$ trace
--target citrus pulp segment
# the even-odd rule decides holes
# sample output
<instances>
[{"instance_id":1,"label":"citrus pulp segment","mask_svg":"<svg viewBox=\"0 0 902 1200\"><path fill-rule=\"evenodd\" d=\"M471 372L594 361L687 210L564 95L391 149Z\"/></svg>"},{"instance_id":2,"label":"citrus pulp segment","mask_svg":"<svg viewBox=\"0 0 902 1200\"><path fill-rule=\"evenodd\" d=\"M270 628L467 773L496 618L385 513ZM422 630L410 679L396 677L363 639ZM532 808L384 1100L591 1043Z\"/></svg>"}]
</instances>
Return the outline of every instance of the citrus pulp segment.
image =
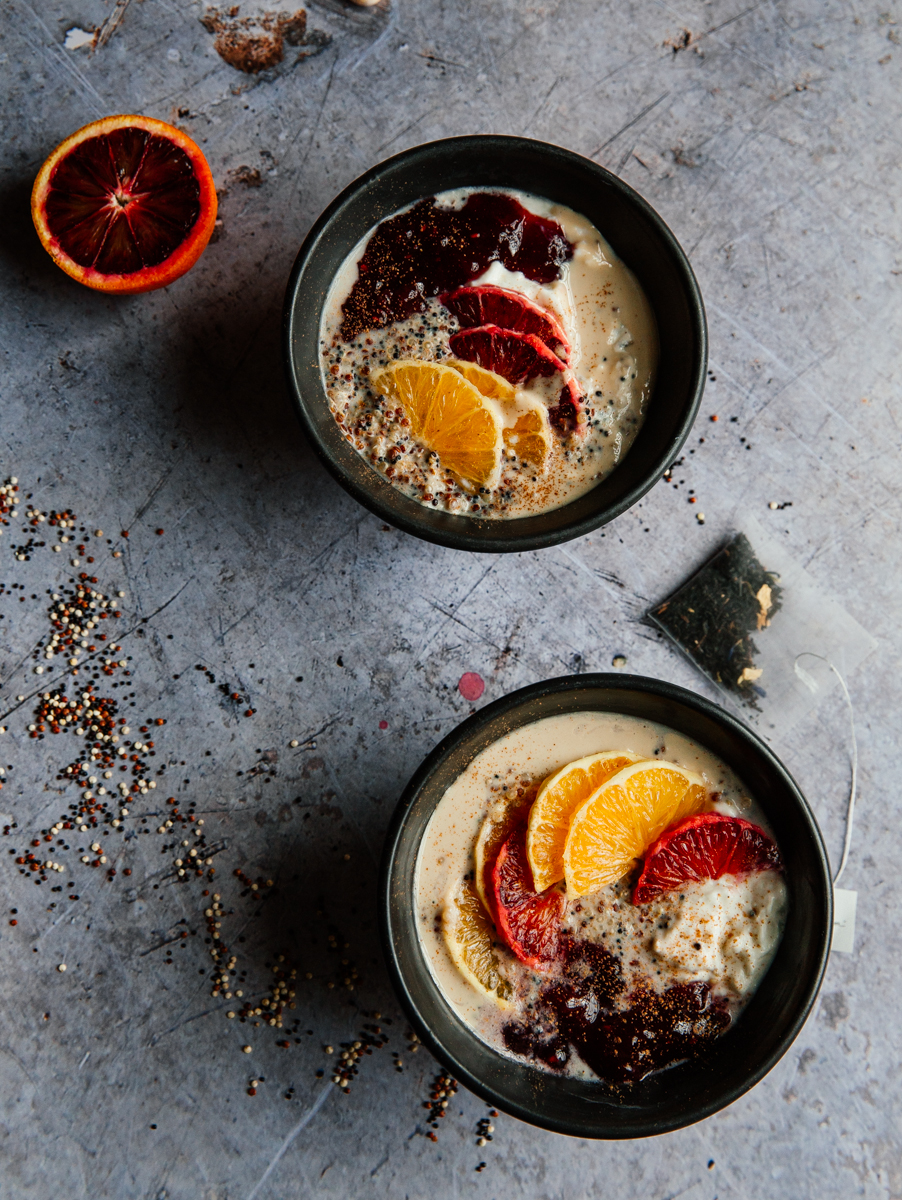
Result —
<instances>
[{"instance_id":1,"label":"citrus pulp segment","mask_svg":"<svg viewBox=\"0 0 902 1200\"><path fill-rule=\"evenodd\" d=\"M495 487L499 481L502 441L502 422L497 403L484 396L457 371L445 365L410 359L401 359L371 373L371 384L377 393L400 405L410 423L412 438L439 455L442 466L470 488Z\"/></svg>"},{"instance_id":2,"label":"citrus pulp segment","mask_svg":"<svg viewBox=\"0 0 902 1200\"><path fill-rule=\"evenodd\" d=\"M514 424L505 426L503 433L505 447L524 462L531 464L540 470L544 470L551 445L551 428L548 410L540 400L528 405L520 398L516 408L510 415Z\"/></svg>"},{"instance_id":3,"label":"citrus pulp segment","mask_svg":"<svg viewBox=\"0 0 902 1200\"><path fill-rule=\"evenodd\" d=\"M550 423L563 432L576 431L586 433L583 397L574 379L570 379L563 387L559 395L557 403L549 408L548 412Z\"/></svg>"},{"instance_id":4,"label":"citrus pulp segment","mask_svg":"<svg viewBox=\"0 0 902 1200\"><path fill-rule=\"evenodd\" d=\"M527 834L527 852L536 890L543 891L564 877L564 848L572 816L601 785L625 767L640 760L639 756L627 751L605 751L571 762L550 776L542 783L529 815Z\"/></svg>"},{"instance_id":5,"label":"citrus pulp segment","mask_svg":"<svg viewBox=\"0 0 902 1200\"><path fill-rule=\"evenodd\" d=\"M567 892L570 899L591 893L622 878L647 848L669 825L699 810L705 802L708 790L701 777L673 763L657 761L642 761L626 767L598 788L572 817L563 856Z\"/></svg>"},{"instance_id":6,"label":"citrus pulp segment","mask_svg":"<svg viewBox=\"0 0 902 1200\"><path fill-rule=\"evenodd\" d=\"M509 983L501 977L498 971L498 960L495 953L493 929L484 909L470 881L464 881L454 896L445 903L442 916L442 931L449 954L457 969L477 991L490 998L502 1007L509 1007L508 1001L512 990Z\"/></svg>"}]
</instances>

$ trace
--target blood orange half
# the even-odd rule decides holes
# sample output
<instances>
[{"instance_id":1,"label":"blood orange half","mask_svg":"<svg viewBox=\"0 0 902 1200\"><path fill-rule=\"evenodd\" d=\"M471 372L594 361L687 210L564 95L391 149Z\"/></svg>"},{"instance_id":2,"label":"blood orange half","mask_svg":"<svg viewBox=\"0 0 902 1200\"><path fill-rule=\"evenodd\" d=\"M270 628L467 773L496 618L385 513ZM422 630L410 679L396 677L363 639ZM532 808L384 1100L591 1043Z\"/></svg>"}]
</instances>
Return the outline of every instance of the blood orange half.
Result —
<instances>
[{"instance_id":1,"label":"blood orange half","mask_svg":"<svg viewBox=\"0 0 902 1200\"><path fill-rule=\"evenodd\" d=\"M633 893L633 904L644 904L663 893L691 882L718 879L727 874L743 876L757 871L781 869L782 862L778 847L759 827L741 818L715 813L707 813L689 817L665 831L649 849L644 860L643 869Z\"/></svg>"},{"instance_id":2,"label":"blood orange half","mask_svg":"<svg viewBox=\"0 0 902 1200\"><path fill-rule=\"evenodd\" d=\"M211 171L199 147L181 131L161 121L135 114L103 118L78 130L57 147L39 171L32 192L32 217L42 243L58 266L79 282L100 291L129 294L149 291L170 284L193 266L207 245L216 220L217 200Z\"/></svg>"}]
</instances>

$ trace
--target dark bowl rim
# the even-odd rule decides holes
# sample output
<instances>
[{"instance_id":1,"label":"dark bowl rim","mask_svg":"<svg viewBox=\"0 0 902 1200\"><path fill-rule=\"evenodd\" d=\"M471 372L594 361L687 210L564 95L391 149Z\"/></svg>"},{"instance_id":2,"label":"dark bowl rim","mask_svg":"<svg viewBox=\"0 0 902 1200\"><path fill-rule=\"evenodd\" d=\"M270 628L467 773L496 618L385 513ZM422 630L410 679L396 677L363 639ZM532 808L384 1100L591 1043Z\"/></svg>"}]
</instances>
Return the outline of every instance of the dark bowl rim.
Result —
<instances>
[{"instance_id":1,"label":"dark bowl rim","mask_svg":"<svg viewBox=\"0 0 902 1200\"><path fill-rule=\"evenodd\" d=\"M525 686L502 697L469 716L442 739L417 768L395 807L387 830L382 853L378 891L378 917L382 947L394 991L410 1023L435 1058L472 1092L493 1106L529 1124L557 1133L589 1140L627 1140L670 1133L692 1125L725 1108L754 1087L777 1064L799 1034L817 998L827 966L833 923L833 887L829 861L820 828L806 799L788 770L765 742L743 722L713 702L678 685L647 676L589 672L578 676L556 677ZM803 1004L773 1049L747 1077L715 1099L699 1105L679 1118L659 1122L660 1127L635 1133L591 1133L552 1118L539 1117L526 1106L505 1100L446 1051L421 1016L398 961L392 931L391 887L396 853L409 809L443 760L459 746L476 737L489 723L538 698L590 689L647 691L690 707L724 726L750 744L780 776L797 803L815 845L819 867L825 883L824 939L817 967Z\"/></svg>"},{"instance_id":2,"label":"dark bowl rim","mask_svg":"<svg viewBox=\"0 0 902 1200\"><path fill-rule=\"evenodd\" d=\"M536 139L494 134L470 134L418 144L378 163L349 183L320 214L303 241L290 273L283 302L282 342L283 366L292 403L306 437L325 468L352 497L380 519L410 535L457 550L491 553L510 553L547 548L578 538L613 521L647 494L680 453L694 425L705 388L708 358L707 318L701 291L687 256L672 230L648 201L613 172L572 150ZM292 346L299 286L306 264L337 213L355 195L387 173L441 147L449 150L492 143L510 153L519 149L542 150L567 159L596 174L646 215L670 248L684 288L698 346L689 404L669 445L630 492L600 511L553 530L516 537L473 536L474 519L460 516L461 530L436 530L420 520L397 511L349 475L325 447L309 414L295 374ZM517 519L503 522L509 528L517 526ZM481 528L498 523L482 521Z\"/></svg>"}]
</instances>

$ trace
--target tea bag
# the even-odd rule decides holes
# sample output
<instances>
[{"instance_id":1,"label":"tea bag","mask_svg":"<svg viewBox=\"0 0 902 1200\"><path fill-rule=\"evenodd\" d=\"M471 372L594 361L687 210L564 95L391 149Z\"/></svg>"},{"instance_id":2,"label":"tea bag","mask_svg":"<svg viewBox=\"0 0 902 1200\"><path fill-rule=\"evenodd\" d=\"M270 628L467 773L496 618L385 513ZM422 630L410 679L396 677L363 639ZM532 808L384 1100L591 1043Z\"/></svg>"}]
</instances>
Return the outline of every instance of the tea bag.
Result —
<instances>
[{"instance_id":1,"label":"tea bag","mask_svg":"<svg viewBox=\"0 0 902 1200\"><path fill-rule=\"evenodd\" d=\"M738 709L746 722L765 733L778 728L782 736L840 683L830 664L846 678L875 647L877 642L831 597L826 595L799 564L751 518L747 518L727 544L671 596L646 614L719 689L732 708Z\"/></svg>"},{"instance_id":2,"label":"tea bag","mask_svg":"<svg viewBox=\"0 0 902 1200\"><path fill-rule=\"evenodd\" d=\"M857 891L837 887L849 858L856 796L857 758L854 711L845 679L878 644L834 599L824 593L799 564L750 517L728 543L681 587L647 614L718 688L731 707L738 709L745 721L765 734L778 729L782 736L836 687L841 689L850 717L852 772L841 861L834 877L834 926L831 950L850 953L854 950Z\"/></svg>"}]
</instances>

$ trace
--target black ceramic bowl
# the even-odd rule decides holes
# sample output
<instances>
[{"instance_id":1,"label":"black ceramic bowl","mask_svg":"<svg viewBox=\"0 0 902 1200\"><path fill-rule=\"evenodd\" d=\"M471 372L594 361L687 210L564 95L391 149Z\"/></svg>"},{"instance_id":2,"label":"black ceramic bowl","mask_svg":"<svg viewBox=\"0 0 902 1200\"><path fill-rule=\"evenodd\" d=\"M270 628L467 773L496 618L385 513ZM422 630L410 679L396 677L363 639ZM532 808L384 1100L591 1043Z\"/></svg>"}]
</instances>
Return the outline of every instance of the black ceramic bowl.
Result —
<instances>
[{"instance_id":1,"label":"black ceramic bowl","mask_svg":"<svg viewBox=\"0 0 902 1200\"><path fill-rule=\"evenodd\" d=\"M521 1119L557 1132L585 1138L623 1139L662 1134L691 1124L729 1105L762 1078L789 1048L813 1005L826 966L832 930L832 887L822 838L810 810L793 779L767 746L742 724L715 705L677 686L644 677L599 674L553 679L523 689L485 707L446 737L419 767L397 807L386 840L380 889L380 913L384 950L399 998L419 1036L452 1075L489 1103ZM413 870L424 829L446 789L480 751L511 730L543 717L587 710L610 711L659 722L693 738L729 764L763 808L781 848L790 900L786 929L774 961L735 1027L712 1043L702 1058L667 1070L634 1085L626 1100L617 1100L603 1084L558 1077L499 1054L476 1037L441 996L421 949L414 921Z\"/></svg>"},{"instance_id":2,"label":"black ceramic bowl","mask_svg":"<svg viewBox=\"0 0 902 1200\"><path fill-rule=\"evenodd\" d=\"M675 459L691 429L702 396L707 362L707 330L701 294L687 259L671 231L648 203L617 177L591 161L559 147L527 139L498 136L469 136L433 142L410 150L377 165L346 188L322 214L306 238L292 270L284 305L283 344L289 388L304 430L328 470L349 493L385 521L413 535L457 549L500 552L535 549L566 542L612 520L642 497ZM569 206L592 221L639 280L656 316L661 346L657 380L644 425L621 464L589 493L559 509L539 516L503 521L479 520L432 510L401 494L347 443L331 415L320 375L318 339L322 309L335 273L359 241L381 220L415 201L441 191L465 186L504 187L526 191Z\"/></svg>"}]
</instances>

